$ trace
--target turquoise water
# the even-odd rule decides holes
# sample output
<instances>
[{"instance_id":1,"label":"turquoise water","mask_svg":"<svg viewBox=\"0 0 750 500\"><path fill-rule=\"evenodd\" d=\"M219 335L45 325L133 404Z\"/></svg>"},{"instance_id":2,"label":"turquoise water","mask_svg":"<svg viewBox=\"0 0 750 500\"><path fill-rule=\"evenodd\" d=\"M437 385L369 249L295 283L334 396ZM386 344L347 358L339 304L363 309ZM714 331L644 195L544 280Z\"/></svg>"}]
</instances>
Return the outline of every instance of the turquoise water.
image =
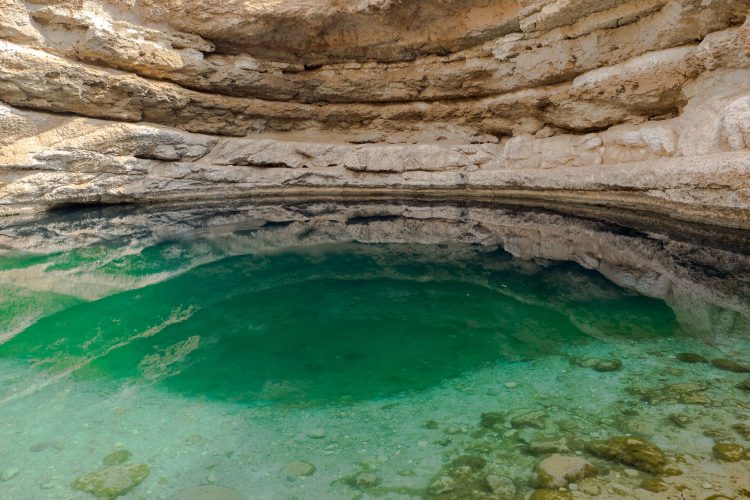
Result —
<instances>
[{"instance_id":1,"label":"turquoise water","mask_svg":"<svg viewBox=\"0 0 750 500\"><path fill-rule=\"evenodd\" d=\"M749 492L748 460L728 461L716 457L716 443L750 447L750 393L742 385L750 376L741 369L750 362L750 268L742 245L731 250L569 217L483 208L312 205L247 207L221 210L74 212L9 223L2 233L0 261L0 488L3 498L197 498L524 498L541 486L530 479L537 463L552 452L587 458L599 473L563 486L563 498L704 498L721 493L733 499ZM663 449L672 469L657 472L591 452L591 441L632 434ZM477 464L456 472L462 460ZM705 357L695 364L682 353Z\"/></svg>"}]
</instances>

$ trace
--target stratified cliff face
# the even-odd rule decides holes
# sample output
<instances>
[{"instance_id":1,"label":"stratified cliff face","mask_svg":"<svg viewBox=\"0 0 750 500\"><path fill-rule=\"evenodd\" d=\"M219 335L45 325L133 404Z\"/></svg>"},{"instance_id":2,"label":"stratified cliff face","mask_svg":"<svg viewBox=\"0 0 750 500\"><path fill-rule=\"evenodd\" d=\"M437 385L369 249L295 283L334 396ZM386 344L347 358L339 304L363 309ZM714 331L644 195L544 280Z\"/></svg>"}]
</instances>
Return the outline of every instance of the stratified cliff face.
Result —
<instances>
[{"instance_id":1,"label":"stratified cliff face","mask_svg":"<svg viewBox=\"0 0 750 500\"><path fill-rule=\"evenodd\" d=\"M686 219L750 228L750 0L46 0L0 0L0 213L29 212L60 204L205 199L269 195L339 196L404 195L513 199L532 204L565 201L652 211Z\"/></svg>"}]
</instances>

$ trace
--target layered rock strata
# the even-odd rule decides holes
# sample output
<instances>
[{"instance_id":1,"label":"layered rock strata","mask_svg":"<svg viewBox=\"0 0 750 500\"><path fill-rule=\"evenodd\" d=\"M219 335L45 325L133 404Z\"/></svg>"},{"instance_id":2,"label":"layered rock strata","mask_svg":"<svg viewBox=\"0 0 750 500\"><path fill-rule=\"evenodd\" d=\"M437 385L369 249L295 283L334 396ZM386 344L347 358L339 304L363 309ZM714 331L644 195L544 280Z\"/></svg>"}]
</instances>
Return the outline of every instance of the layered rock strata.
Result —
<instances>
[{"instance_id":1,"label":"layered rock strata","mask_svg":"<svg viewBox=\"0 0 750 500\"><path fill-rule=\"evenodd\" d=\"M685 219L750 228L750 3L746 0L609 0L397 1L278 0L263 2L172 0L168 1L0 0L0 214L25 213L63 204L128 202L263 196L384 196L393 194L521 200L533 204L563 201L651 211Z\"/></svg>"}]
</instances>

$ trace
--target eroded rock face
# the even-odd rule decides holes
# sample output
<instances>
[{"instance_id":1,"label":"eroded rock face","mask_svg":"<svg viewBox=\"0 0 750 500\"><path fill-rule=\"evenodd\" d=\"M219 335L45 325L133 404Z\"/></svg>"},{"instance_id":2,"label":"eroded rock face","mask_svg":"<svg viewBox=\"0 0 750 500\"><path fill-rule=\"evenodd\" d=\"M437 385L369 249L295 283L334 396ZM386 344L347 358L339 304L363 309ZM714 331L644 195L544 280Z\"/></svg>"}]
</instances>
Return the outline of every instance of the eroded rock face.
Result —
<instances>
[{"instance_id":1,"label":"eroded rock face","mask_svg":"<svg viewBox=\"0 0 750 500\"><path fill-rule=\"evenodd\" d=\"M31 212L58 204L238 197L264 195L391 194L521 198L536 202L553 200L649 210L684 219L750 228L750 8L746 0L605 0L399 1L395 0L213 1L58 0L54 2L0 0L0 214Z\"/></svg>"}]
</instances>

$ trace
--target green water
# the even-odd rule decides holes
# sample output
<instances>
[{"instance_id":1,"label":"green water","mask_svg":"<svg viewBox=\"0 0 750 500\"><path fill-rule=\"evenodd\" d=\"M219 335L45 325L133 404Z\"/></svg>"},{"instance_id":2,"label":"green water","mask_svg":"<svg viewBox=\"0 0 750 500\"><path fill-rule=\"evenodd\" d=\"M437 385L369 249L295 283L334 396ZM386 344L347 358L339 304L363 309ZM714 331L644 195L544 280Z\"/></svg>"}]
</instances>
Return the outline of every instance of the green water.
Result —
<instances>
[{"instance_id":1,"label":"green water","mask_svg":"<svg viewBox=\"0 0 750 500\"><path fill-rule=\"evenodd\" d=\"M326 218L264 220L233 212L175 231L187 214L147 215L148 224L106 238L81 241L80 213L36 225L25 222L11 231L13 243L0 257L0 469L2 498L95 498L76 479L103 469L102 460L115 450L128 450L124 485L116 495L126 498L514 498L513 494L488 488L485 476L507 477L520 499L536 487L529 483L535 464L551 451L535 451L534 443L563 442L564 453L588 457L601 471L587 486L563 492L577 498L612 497L671 498L639 487L654 474L586 453L588 440L635 434L656 444L685 469L682 476L661 478L690 498L706 498L712 493L743 494L748 461L726 464L713 458L712 447L717 441L750 445L737 426L750 423L750 394L737 386L750 376L676 358L682 352L749 363L743 254L732 267L740 285L718 275L715 268L698 269L707 282L663 284L664 277L625 266L624 257L600 258L599 271L586 269L572 259L518 258L496 243L455 235L426 243L421 240L431 222L412 223L412 230L399 233L398 218L351 219L345 236ZM647 243L663 253L664 241L603 230L600 235L640 249ZM451 463L461 456L481 457L486 463L465 477L451 476ZM29 237L54 227L59 237L48 237L50 252L28 247ZM679 262L698 252L691 248L670 257L695 277L695 262ZM501 429L481 425L482 413L502 413ZM457 485L445 492L434 486L446 474ZM692 399L672 387L697 382ZM288 465L296 461L315 466L303 474ZM104 223L118 225L112 216L94 218L99 232ZM135 464L146 464L148 473L134 479ZM719 288L724 295L707 306L708 296ZM537 411L530 425L515 417ZM674 414L684 415L690 423L675 426ZM444 222L450 228L465 222L465 217ZM649 297L637 292L649 286Z\"/></svg>"}]
</instances>

